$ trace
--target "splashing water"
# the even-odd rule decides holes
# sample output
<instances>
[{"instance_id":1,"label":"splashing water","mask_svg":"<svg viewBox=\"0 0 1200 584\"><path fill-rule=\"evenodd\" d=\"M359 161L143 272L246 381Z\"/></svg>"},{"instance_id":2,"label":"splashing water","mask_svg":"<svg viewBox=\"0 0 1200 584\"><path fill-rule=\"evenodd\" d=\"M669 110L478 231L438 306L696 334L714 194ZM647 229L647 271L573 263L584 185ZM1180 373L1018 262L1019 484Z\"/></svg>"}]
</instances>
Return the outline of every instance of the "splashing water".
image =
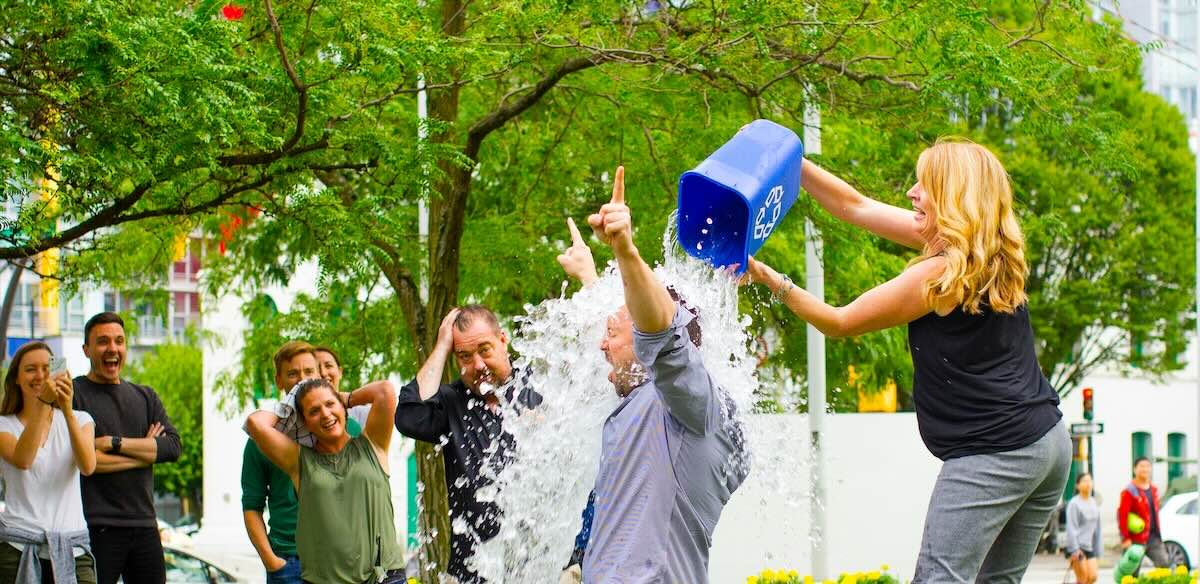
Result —
<instances>
[{"instance_id":1,"label":"splashing water","mask_svg":"<svg viewBox=\"0 0 1200 584\"><path fill-rule=\"evenodd\" d=\"M531 387L544 396L544 403L534 411L504 417L504 428L514 436L517 447L512 462L493 477L495 484L486 489L504 514L499 535L478 545L471 563L478 573L493 583L555 582L571 554L583 511L598 469L602 426L620 400L607 376L611 368L599 348L609 316L624 303L621 279L614 265L609 267L598 281L569 297L565 295L526 307L526 315L518 319L518 332L512 346L522 357L515 365L531 368ZM673 217L663 237L665 261L654 270L660 281L672 285L691 306L699 309L703 334L702 356L709 372L728 393L741 413L750 411L756 386L755 359L746 334L749 317L738 314L737 286L729 276L683 254L675 241Z\"/></svg>"}]
</instances>

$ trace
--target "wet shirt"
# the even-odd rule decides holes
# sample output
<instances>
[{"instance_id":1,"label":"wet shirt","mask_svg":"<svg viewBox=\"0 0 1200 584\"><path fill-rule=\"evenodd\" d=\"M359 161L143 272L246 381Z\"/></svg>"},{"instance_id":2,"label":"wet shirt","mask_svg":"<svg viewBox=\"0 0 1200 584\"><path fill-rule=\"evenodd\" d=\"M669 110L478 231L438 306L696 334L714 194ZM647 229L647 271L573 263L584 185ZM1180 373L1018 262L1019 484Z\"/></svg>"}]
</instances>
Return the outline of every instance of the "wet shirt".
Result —
<instances>
[{"instance_id":1,"label":"wet shirt","mask_svg":"<svg viewBox=\"0 0 1200 584\"><path fill-rule=\"evenodd\" d=\"M640 363L647 364L651 379L628 394L606 420L603 430L601 461L595 487L595 513L583 568L585 582L635 584L645 583L694 584L708 582L707 568L712 536L724 505L744 480L750 467L742 427L736 416L736 407L706 371L698 349L689 341L686 327L692 316L680 308L667 330L650 335L635 330L635 353Z\"/></svg>"},{"instance_id":2,"label":"wet shirt","mask_svg":"<svg viewBox=\"0 0 1200 584\"><path fill-rule=\"evenodd\" d=\"M451 556L448 571L465 583L482 581L466 568L466 561L473 553L475 538L486 542L499 532L499 509L494 502L479 500L475 491L493 484L493 478L510 462L514 446L514 438L502 429L503 410L510 408L518 413L541 405L542 396L529 387L527 370L514 369L507 382L496 391L503 396L504 404L494 412L459 379L449 384L443 384L430 399L422 401L416 379L400 390L394 425L401 434L422 441L442 445L451 520L464 520L476 533L451 531Z\"/></svg>"},{"instance_id":3,"label":"wet shirt","mask_svg":"<svg viewBox=\"0 0 1200 584\"><path fill-rule=\"evenodd\" d=\"M943 317L934 312L909 323L909 341L914 367L913 397L920 435L931 454L943 460L972 455L1010 451L1033 444L1058 423L1062 416L1058 407L1059 397L1039 368L1027 305L1022 305L1012 314L998 313L985 306L980 314L968 314L960 307Z\"/></svg>"}]
</instances>

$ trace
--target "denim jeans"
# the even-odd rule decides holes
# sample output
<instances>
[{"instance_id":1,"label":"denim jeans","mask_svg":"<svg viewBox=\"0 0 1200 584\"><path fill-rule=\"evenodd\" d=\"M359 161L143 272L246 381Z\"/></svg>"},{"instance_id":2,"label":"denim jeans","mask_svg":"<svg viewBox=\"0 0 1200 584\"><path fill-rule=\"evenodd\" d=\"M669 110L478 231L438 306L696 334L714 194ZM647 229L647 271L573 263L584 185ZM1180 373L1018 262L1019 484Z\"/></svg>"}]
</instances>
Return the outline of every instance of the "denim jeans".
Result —
<instances>
[{"instance_id":1,"label":"denim jeans","mask_svg":"<svg viewBox=\"0 0 1200 584\"><path fill-rule=\"evenodd\" d=\"M299 558L295 556L282 556L286 563L282 568L273 572L266 572L266 580L267 584L301 584L301 564Z\"/></svg>"}]
</instances>

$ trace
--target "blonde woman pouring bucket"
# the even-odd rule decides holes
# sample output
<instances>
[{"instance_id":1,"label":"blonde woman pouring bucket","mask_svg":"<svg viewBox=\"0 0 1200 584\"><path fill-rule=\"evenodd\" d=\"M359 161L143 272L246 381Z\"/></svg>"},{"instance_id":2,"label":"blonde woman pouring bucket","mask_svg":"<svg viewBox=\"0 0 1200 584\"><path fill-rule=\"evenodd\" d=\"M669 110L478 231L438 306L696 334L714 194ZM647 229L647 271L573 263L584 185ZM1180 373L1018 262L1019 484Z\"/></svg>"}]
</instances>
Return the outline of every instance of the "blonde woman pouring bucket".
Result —
<instances>
[{"instance_id":1,"label":"blonde woman pouring bucket","mask_svg":"<svg viewBox=\"0 0 1200 584\"><path fill-rule=\"evenodd\" d=\"M873 200L810 161L803 162L802 187L833 216L921 252L902 273L840 308L822 303L767 265L750 258L748 279L765 286L792 311L830 337L847 337L907 324L914 367L913 393L920 435L930 452L944 461L929 503L914 583L972 582L1019 583L1033 555L1041 531L1055 507L1067 482L1071 445L1058 408L1059 398L1038 368L1024 285L1027 272L1022 234L1015 217L1009 176L993 153L971 142L941 140L920 154L916 168L917 183L906 193L914 209L904 209Z\"/></svg>"}]
</instances>

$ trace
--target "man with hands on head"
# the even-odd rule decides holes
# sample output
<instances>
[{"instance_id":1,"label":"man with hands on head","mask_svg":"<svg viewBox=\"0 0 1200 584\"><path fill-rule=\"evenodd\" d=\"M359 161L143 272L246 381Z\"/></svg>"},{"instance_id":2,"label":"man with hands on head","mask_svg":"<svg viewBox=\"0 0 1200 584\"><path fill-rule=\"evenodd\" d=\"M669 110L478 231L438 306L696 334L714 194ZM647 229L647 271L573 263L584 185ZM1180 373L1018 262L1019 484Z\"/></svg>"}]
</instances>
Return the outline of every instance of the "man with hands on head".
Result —
<instances>
[{"instance_id":1,"label":"man with hands on head","mask_svg":"<svg viewBox=\"0 0 1200 584\"><path fill-rule=\"evenodd\" d=\"M472 584L485 581L466 566L477 541L486 541L498 534L500 525L499 509L494 502L478 500L476 491L493 483L492 477L508 464L514 448L514 438L502 429L503 414L509 408L518 413L541 405L542 396L530 387L527 372L512 366L508 352L508 338L490 308L475 304L451 310L440 324L436 344L414 380L400 390L395 417L395 428L405 436L442 446L451 519L464 521L469 528L451 532L451 555L447 572L464 584ZM452 356L460 371L460 378L450 383L442 383L445 363Z\"/></svg>"}]
</instances>

